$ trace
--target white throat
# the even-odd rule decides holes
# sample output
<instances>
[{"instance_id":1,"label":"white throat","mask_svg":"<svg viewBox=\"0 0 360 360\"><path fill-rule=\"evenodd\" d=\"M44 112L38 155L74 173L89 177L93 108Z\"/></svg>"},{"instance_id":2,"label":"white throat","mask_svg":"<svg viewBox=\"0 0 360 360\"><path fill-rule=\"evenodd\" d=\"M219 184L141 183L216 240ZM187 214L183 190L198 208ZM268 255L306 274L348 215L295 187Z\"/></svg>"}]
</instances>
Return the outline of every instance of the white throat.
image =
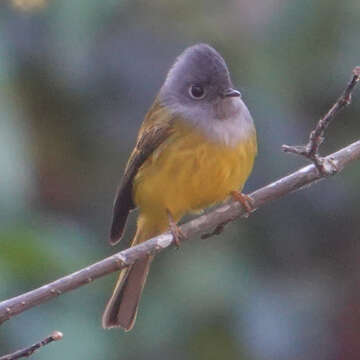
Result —
<instances>
[{"instance_id":1,"label":"white throat","mask_svg":"<svg viewBox=\"0 0 360 360\"><path fill-rule=\"evenodd\" d=\"M221 109L217 108L210 112L208 108L203 108L200 106L185 106L174 102L166 104L170 110L174 115L178 114L182 116L186 121L215 142L230 146L236 146L239 142L248 140L250 136L255 135L255 129L252 118L248 109L240 97L235 97L224 100L232 103L226 105L227 111L223 112L224 107Z\"/></svg>"}]
</instances>

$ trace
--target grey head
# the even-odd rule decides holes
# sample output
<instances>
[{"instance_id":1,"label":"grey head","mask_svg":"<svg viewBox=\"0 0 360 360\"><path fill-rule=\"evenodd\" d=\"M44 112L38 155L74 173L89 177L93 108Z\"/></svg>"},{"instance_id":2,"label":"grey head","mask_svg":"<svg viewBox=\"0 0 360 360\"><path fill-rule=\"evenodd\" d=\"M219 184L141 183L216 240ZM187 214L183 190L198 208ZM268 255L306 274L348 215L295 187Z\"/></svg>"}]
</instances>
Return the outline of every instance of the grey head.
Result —
<instances>
[{"instance_id":1,"label":"grey head","mask_svg":"<svg viewBox=\"0 0 360 360\"><path fill-rule=\"evenodd\" d=\"M168 74L159 94L160 103L168 108L171 113L180 116L191 125L203 132L210 139L230 145L234 145L254 131L252 119L246 106L241 99L240 92L234 90L227 65L221 55L213 48L206 44L197 44L186 49L177 59Z\"/></svg>"}]
</instances>

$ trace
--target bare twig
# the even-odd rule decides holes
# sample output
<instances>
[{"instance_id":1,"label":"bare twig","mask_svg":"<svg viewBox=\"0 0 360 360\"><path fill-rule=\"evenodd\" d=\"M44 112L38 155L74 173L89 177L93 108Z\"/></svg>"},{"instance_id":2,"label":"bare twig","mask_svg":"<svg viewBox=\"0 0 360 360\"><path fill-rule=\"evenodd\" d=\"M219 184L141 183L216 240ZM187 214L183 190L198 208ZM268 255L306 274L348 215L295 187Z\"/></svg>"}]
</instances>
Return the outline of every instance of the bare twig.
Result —
<instances>
[{"instance_id":1,"label":"bare twig","mask_svg":"<svg viewBox=\"0 0 360 360\"><path fill-rule=\"evenodd\" d=\"M151 254L155 254L174 244L174 238L171 233L167 232L133 247L127 249L80 270L41 287L0 303L0 324L14 316L64 293L89 283L98 278L126 267L138 260ZM252 201L253 211L262 206L287 194L323 179L328 175L340 172L345 166L354 161L360 159L360 140L322 159L323 164L331 164L331 172L318 171L320 166L312 164L302 168L250 194ZM225 224L241 216L247 215L247 212L236 200L220 207L181 226L180 230L184 235L184 242L199 234L207 234L214 235L220 232ZM339 109L349 102L351 93L360 75L360 67L358 67L353 79L342 98L343 105L335 104L324 118L326 123L320 126L324 129L319 132L321 138L331 116L335 116ZM288 149L292 147L286 147L289 152L301 153ZM318 145L314 151L317 152ZM211 232L215 227L215 231Z\"/></svg>"},{"instance_id":2,"label":"bare twig","mask_svg":"<svg viewBox=\"0 0 360 360\"><path fill-rule=\"evenodd\" d=\"M4 356L0 357L0 360L13 360L18 359L24 357L28 357L30 356L36 351L42 347L54 341L57 341L62 339L63 335L62 333L58 331L54 331L53 333L44 339L28 347L21 350L19 350L11 354L8 354Z\"/></svg>"},{"instance_id":3,"label":"bare twig","mask_svg":"<svg viewBox=\"0 0 360 360\"><path fill-rule=\"evenodd\" d=\"M0 323L37 305L47 301L57 296L89 283L98 278L121 269L150 254L155 254L174 244L172 233L167 232L133 247L127 249L80 270L36 289L0 303ZM267 203L326 177L319 173L314 165L310 164L250 194L253 201L253 211ZM181 226L180 228L185 237L182 241L188 241L196 235L210 232L213 228L247 214L241 205L236 201L224 205ZM325 158L334 164L337 172L341 171L345 166L355 160L360 159L360 140Z\"/></svg>"},{"instance_id":4,"label":"bare twig","mask_svg":"<svg viewBox=\"0 0 360 360\"><path fill-rule=\"evenodd\" d=\"M311 133L307 144L302 146L295 146L283 145L282 148L284 152L289 152L303 156L312 161L320 172L325 175L331 175L335 170L331 161L325 161L325 159L319 155L319 148L324 140L324 134L332 119L336 116L338 112L351 103L351 96L354 89L360 78L360 66L358 66L353 69L353 75L351 80L342 94L326 114L324 117L319 120L315 128Z\"/></svg>"}]
</instances>

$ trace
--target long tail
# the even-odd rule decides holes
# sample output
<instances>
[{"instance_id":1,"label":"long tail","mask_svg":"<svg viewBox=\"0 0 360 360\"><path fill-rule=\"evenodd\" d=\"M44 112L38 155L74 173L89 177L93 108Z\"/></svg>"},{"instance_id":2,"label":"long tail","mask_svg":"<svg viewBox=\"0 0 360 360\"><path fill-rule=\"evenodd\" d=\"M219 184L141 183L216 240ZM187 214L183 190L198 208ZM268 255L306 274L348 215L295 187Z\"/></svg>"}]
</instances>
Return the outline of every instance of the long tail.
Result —
<instances>
[{"instance_id":1,"label":"long tail","mask_svg":"<svg viewBox=\"0 0 360 360\"><path fill-rule=\"evenodd\" d=\"M150 267L153 257L154 256L148 256L148 257L137 262L121 271L113 293L105 309L102 319L102 324L103 328L108 329L116 327L120 327L127 331L131 330L134 325L140 300ZM146 231L141 221L138 224L137 232L131 243L131 246L138 244L161 232Z\"/></svg>"},{"instance_id":2,"label":"long tail","mask_svg":"<svg viewBox=\"0 0 360 360\"><path fill-rule=\"evenodd\" d=\"M125 330L128 331L132 329L134 325L142 292L146 281L152 259L152 257L147 258L142 260L121 271L119 278L113 293L105 309L102 320L102 326L106 329L117 327L121 327Z\"/></svg>"}]
</instances>

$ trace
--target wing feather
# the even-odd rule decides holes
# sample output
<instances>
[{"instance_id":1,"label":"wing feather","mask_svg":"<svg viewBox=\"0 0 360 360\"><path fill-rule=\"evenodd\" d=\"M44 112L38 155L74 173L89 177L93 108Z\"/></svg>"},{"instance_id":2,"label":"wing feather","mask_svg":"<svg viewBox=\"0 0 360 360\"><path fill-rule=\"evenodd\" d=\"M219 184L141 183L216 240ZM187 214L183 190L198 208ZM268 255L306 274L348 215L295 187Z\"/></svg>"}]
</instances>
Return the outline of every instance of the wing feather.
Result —
<instances>
[{"instance_id":1,"label":"wing feather","mask_svg":"<svg viewBox=\"0 0 360 360\"><path fill-rule=\"evenodd\" d=\"M136 207L133 201L132 193L133 187L133 181L139 169L142 165L149 157L168 137L172 132L172 116L156 101L148 112L140 129L136 145L130 156L121 182L118 188L114 201L112 223L110 233L110 244L115 245L120 241L124 231L129 213Z\"/></svg>"}]
</instances>

